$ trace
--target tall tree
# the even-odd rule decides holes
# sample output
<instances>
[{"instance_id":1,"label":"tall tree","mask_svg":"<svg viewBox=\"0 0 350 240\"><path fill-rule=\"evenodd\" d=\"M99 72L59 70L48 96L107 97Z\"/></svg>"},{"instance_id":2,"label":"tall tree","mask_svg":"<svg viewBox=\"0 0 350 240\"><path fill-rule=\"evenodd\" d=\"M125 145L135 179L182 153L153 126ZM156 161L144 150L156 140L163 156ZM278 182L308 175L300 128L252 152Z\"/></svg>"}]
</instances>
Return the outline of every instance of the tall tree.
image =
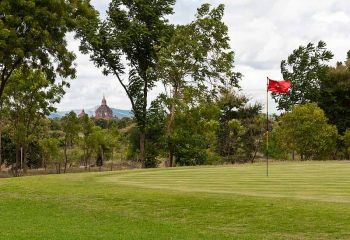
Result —
<instances>
[{"instance_id":1,"label":"tall tree","mask_svg":"<svg viewBox=\"0 0 350 240\"><path fill-rule=\"evenodd\" d=\"M23 167L26 167L26 158L29 145L33 141L38 139L38 133L40 133L41 128L45 126L42 119L50 114L49 113L55 110L54 105L60 101L64 93L63 89L64 85L60 84L56 84L52 81L46 78L46 75L42 72L38 70L27 70L22 68L15 71L11 77L8 86L4 92L4 98L3 105L8 114L12 131L13 140L16 144L16 161L15 170L18 171L20 155L19 154L21 147L23 150Z\"/></svg>"},{"instance_id":2,"label":"tall tree","mask_svg":"<svg viewBox=\"0 0 350 240\"><path fill-rule=\"evenodd\" d=\"M159 63L157 69L157 73L162 80L167 92L168 111L169 113L166 130L168 139L168 154L170 166L173 166L173 154L174 150L173 139L173 125L181 102L185 96L184 92L191 88L192 93L201 94L214 94L222 87L238 87L238 81L241 75L233 71L234 57L234 52L230 50L228 28L223 21L224 11L224 5L220 4L217 8L213 8L208 4L204 4L197 10L196 19L189 24L176 26L174 33L170 40L160 51L159 56ZM198 91L193 90L198 89Z\"/></svg>"},{"instance_id":3,"label":"tall tree","mask_svg":"<svg viewBox=\"0 0 350 240\"><path fill-rule=\"evenodd\" d=\"M67 33L87 21L95 12L90 5L88 0L72 0L50 1L28 0L19 1L7 0L2 0L0 3L0 101L6 86L11 76L16 69L23 67L39 69L45 73L48 79L54 80L56 73L63 77L75 77L75 71L73 63L75 55L67 49L67 43L65 37Z\"/></svg>"},{"instance_id":4,"label":"tall tree","mask_svg":"<svg viewBox=\"0 0 350 240\"><path fill-rule=\"evenodd\" d=\"M91 149L89 149L88 144L88 139L89 137L93 132L94 123L93 122L87 114L85 114L79 118L80 121L82 133L82 145L84 156L84 160L85 170L87 169L88 163L88 158L90 157L91 153Z\"/></svg>"},{"instance_id":5,"label":"tall tree","mask_svg":"<svg viewBox=\"0 0 350 240\"><path fill-rule=\"evenodd\" d=\"M336 125L340 134L342 134L349 128L350 130L350 63L350 50L347 54L347 60L343 63L340 62L334 67L329 68L328 72L325 78L322 80L321 85L320 97L318 103L320 107L324 110L326 115L331 123Z\"/></svg>"},{"instance_id":6,"label":"tall tree","mask_svg":"<svg viewBox=\"0 0 350 240\"><path fill-rule=\"evenodd\" d=\"M157 63L157 46L160 46L162 41L171 33L166 16L172 13L172 7L176 0L112 0L107 11L107 19L103 21L100 20L92 21L79 33L82 40L81 49L83 53L90 53L90 57L98 67L103 67L103 73L107 75L114 75L117 79L125 91L131 103L134 114L140 133L140 157L143 167L145 167L145 132L147 124L147 112L148 92L154 85L157 79L154 71ZM128 67L128 80L127 82L125 74Z\"/></svg>"},{"instance_id":7,"label":"tall tree","mask_svg":"<svg viewBox=\"0 0 350 240\"><path fill-rule=\"evenodd\" d=\"M62 125L62 130L64 133L63 143L64 153L64 173L66 173L67 166L68 162L68 157L67 150L75 144L79 136L80 127L79 119L76 114L72 111L69 113L61 119Z\"/></svg>"},{"instance_id":8,"label":"tall tree","mask_svg":"<svg viewBox=\"0 0 350 240\"><path fill-rule=\"evenodd\" d=\"M294 50L292 54L288 56L288 59L281 62L281 71L283 78L291 81L292 85L288 94L280 94L272 93L272 96L278 105L278 109L281 110L290 111L294 105L312 102L317 102L320 96L320 87L322 79L326 76L327 68L326 63L333 58L333 54L328 50L326 48L326 43L320 40L317 45L310 43L306 46L300 46L298 49Z\"/></svg>"}]
</instances>

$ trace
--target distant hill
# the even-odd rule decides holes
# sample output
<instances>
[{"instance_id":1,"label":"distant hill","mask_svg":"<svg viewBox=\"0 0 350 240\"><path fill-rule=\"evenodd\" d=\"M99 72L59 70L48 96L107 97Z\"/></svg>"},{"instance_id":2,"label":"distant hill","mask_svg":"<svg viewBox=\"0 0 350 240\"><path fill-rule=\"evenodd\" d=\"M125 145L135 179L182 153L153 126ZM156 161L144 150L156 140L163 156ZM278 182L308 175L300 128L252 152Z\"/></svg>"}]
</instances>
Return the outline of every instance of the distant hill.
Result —
<instances>
[{"instance_id":1,"label":"distant hill","mask_svg":"<svg viewBox=\"0 0 350 240\"><path fill-rule=\"evenodd\" d=\"M129 118L133 117L133 113L129 110L125 110L121 109L111 108L113 112L113 115L119 118L127 117ZM78 110L62 111L54 112L49 115L49 118L53 119L57 118L61 118L67 114L71 111L73 111L77 114L81 113L82 110L80 109ZM89 115L90 117L95 115L95 111L98 107L97 105L96 107L88 109L84 109L85 113Z\"/></svg>"}]
</instances>

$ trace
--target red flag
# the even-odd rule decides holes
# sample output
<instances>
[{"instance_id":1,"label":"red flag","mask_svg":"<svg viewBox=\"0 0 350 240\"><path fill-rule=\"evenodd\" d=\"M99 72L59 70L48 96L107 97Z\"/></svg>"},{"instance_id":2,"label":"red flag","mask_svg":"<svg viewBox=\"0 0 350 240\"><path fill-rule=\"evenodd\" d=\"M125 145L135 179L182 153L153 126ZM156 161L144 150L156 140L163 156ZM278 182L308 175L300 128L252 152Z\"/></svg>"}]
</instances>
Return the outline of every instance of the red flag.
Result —
<instances>
[{"instance_id":1,"label":"red flag","mask_svg":"<svg viewBox=\"0 0 350 240\"><path fill-rule=\"evenodd\" d=\"M284 80L280 81L272 80L268 78L268 89L266 90L276 93L288 93L289 89L291 86L291 82L288 80Z\"/></svg>"}]
</instances>

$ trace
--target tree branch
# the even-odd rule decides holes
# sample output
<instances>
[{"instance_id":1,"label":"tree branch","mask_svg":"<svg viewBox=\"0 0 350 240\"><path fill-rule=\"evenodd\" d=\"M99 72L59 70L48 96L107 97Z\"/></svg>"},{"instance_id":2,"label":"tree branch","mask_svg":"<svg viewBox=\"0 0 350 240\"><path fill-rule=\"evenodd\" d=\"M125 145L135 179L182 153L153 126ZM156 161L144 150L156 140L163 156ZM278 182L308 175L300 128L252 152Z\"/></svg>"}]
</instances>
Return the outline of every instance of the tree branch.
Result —
<instances>
[{"instance_id":1,"label":"tree branch","mask_svg":"<svg viewBox=\"0 0 350 240\"><path fill-rule=\"evenodd\" d=\"M135 118L137 114L136 110L136 106L132 97L131 96L131 95L127 87L124 83L120 77L118 72L113 68L112 67L114 75L116 76L119 82L122 86L126 93L131 103L132 107L132 109L134 110Z\"/></svg>"}]
</instances>

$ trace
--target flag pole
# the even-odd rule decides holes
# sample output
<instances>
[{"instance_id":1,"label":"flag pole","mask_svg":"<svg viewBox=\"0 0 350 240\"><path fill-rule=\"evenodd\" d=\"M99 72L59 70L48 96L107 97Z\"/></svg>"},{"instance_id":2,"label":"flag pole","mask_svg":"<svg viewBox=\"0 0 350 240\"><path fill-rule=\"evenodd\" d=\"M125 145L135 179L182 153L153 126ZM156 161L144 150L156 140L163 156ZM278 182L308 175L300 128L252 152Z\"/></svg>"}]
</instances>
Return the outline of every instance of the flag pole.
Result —
<instances>
[{"instance_id":1,"label":"flag pole","mask_svg":"<svg viewBox=\"0 0 350 240\"><path fill-rule=\"evenodd\" d=\"M268 178L269 174L269 120L268 101L268 89L269 79L267 76L267 84L266 88L267 92L266 105L266 175Z\"/></svg>"}]
</instances>

